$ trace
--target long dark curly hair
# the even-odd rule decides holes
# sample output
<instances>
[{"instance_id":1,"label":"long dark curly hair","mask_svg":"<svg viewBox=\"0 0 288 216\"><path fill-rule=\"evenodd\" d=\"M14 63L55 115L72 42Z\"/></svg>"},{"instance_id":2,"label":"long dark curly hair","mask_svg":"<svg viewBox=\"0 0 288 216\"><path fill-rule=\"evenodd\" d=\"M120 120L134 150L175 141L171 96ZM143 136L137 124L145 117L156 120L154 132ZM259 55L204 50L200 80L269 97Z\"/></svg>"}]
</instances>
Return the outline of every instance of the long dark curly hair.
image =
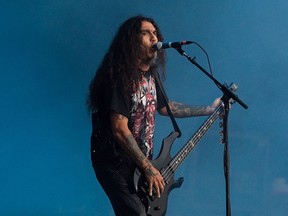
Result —
<instances>
[{"instance_id":1,"label":"long dark curly hair","mask_svg":"<svg viewBox=\"0 0 288 216\"><path fill-rule=\"evenodd\" d=\"M89 94L87 100L88 110L93 113L106 103L103 102L106 100L103 95L103 90L112 87L106 85L113 85L114 81L117 80L121 83L123 93L132 93L133 81L137 80L139 67L139 61L141 52L140 47L141 42L140 37L140 32L142 21L150 22L155 28L157 32L158 41L163 41L164 39L156 22L151 18L140 15L137 16L132 17L125 21L119 28L111 44L109 49L96 72L95 76L92 80L89 87ZM165 78L165 67L166 59L164 50L162 50L157 52L157 59L156 64L153 64L149 69L153 71L157 69L163 81Z\"/></svg>"}]
</instances>

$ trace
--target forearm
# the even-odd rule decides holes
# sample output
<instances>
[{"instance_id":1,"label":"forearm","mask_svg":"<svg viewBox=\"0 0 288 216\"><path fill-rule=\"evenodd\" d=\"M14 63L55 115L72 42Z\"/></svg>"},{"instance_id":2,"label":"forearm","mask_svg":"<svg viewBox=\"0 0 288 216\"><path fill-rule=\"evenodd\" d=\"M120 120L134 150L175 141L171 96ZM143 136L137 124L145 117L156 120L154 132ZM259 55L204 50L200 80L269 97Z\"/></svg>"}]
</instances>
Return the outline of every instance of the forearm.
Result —
<instances>
[{"instance_id":1,"label":"forearm","mask_svg":"<svg viewBox=\"0 0 288 216\"><path fill-rule=\"evenodd\" d=\"M125 116L112 112L110 116L112 125L112 129L115 140L116 139L117 143L130 158L142 169L144 169L150 165L151 165L150 161L147 159L139 147L131 132L128 127L128 120Z\"/></svg>"},{"instance_id":2,"label":"forearm","mask_svg":"<svg viewBox=\"0 0 288 216\"><path fill-rule=\"evenodd\" d=\"M149 195L152 196L152 190L154 186L158 197L160 197L160 193L164 192L164 187L165 183L163 178L159 171L155 168L142 152L132 134L128 127L128 120L125 116L112 112L110 116L111 118L112 128L114 136L118 144L143 171L147 179Z\"/></svg>"},{"instance_id":3,"label":"forearm","mask_svg":"<svg viewBox=\"0 0 288 216\"><path fill-rule=\"evenodd\" d=\"M178 118L188 117L197 116L201 116L210 115L215 109L214 107L206 105L197 105L193 106L173 101L169 101L169 106L173 115Z\"/></svg>"},{"instance_id":4,"label":"forearm","mask_svg":"<svg viewBox=\"0 0 288 216\"><path fill-rule=\"evenodd\" d=\"M117 139L118 143L120 146L139 167L144 170L145 169L151 165L150 161L147 159L139 147L137 143L132 134L133 133L130 133L126 134L118 135L116 139Z\"/></svg>"}]
</instances>

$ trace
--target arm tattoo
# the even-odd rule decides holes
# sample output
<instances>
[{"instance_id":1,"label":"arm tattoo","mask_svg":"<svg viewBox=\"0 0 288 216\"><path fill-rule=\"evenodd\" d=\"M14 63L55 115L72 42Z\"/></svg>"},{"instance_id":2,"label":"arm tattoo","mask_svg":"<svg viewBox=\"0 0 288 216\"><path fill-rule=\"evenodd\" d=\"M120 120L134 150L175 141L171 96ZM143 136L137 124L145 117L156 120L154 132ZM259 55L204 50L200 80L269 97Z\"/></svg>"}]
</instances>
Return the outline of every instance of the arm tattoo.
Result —
<instances>
[{"instance_id":1,"label":"arm tattoo","mask_svg":"<svg viewBox=\"0 0 288 216\"><path fill-rule=\"evenodd\" d=\"M148 166L144 168L144 173L148 176L156 177L158 174L157 172L156 174L152 171L151 167L153 166L150 164Z\"/></svg>"},{"instance_id":2,"label":"arm tattoo","mask_svg":"<svg viewBox=\"0 0 288 216\"><path fill-rule=\"evenodd\" d=\"M127 141L126 146L126 150L131 153L129 154L143 170L146 176L150 176L155 177L157 176L157 173L154 173L152 169L152 165L148 159L145 156L140 149L134 138L132 134L129 134L126 138Z\"/></svg>"},{"instance_id":3,"label":"arm tattoo","mask_svg":"<svg viewBox=\"0 0 288 216\"><path fill-rule=\"evenodd\" d=\"M150 171L150 175L154 174L155 175L151 170L151 166L152 166L150 162L145 156L139 147L136 141L131 132L127 133L129 134L122 134L122 136L118 137L119 141L119 143L123 149L135 162L139 167L146 170L147 166L148 167ZM123 120L128 118L120 114L114 113L113 116L114 120L119 121Z\"/></svg>"},{"instance_id":4,"label":"arm tattoo","mask_svg":"<svg viewBox=\"0 0 288 216\"><path fill-rule=\"evenodd\" d=\"M125 137L124 145L122 145L128 154L136 163L139 167L146 170L146 169L148 166L150 171L151 173L152 171L150 170L151 168L151 164L150 162L145 156L139 147L136 141L131 133L126 136Z\"/></svg>"},{"instance_id":5,"label":"arm tattoo","mask_svg":"<svg viewBox=\"0 0 288 216\"><path fill-rule=\"evenodd\" d=\"M132 134L129 134L126 138L126 149L130 154L131 152L130 156L132 156L132 158L140 162L141 162L141 161L146 159L145 155L143 154L135 140Z\"/></svg>"},{"instance_id":6,"label":"arm tattoo","mask_svg":"<svg viewBox=\"0 0 288 216\"><path fill-rule=\"evenodd\" d=\"M174 116L180 118L185 117L198 116L202 116L211 114L211 108L208 106L190 106L185 104L179 103L173 101L169 101L169 106Z\"/></svg>"}]
</instances>

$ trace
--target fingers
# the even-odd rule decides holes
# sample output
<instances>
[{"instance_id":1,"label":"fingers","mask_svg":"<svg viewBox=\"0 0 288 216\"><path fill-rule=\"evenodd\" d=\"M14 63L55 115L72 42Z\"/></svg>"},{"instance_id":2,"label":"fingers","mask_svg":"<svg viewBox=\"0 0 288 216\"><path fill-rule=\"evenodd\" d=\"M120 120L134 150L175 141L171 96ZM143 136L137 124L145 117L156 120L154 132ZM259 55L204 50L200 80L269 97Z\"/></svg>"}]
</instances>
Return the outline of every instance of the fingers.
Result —
<instances>
[{"instance_id":1,"label":"fingers","mask_svg":"<svg viewBox=\"0 0 288 216\"><path fill-rule=\"evenodd\" d=\"M153 183L152 180L149 184L149 192L148 190L149 196L152 196L153 188Z\"/></svg>"},{"instance_id":2,"label":"fingers","mask_svg":"<svg viewBox=\"0 0 288 216\"><path fill-rule=\"evenodd\" d=\"M152 166L149 166L149 167L145 169L145 174L147 178L148 186L148 193L151 197L153 195L153 191L159 198L162 192L163 194L165 187L165 183L163 178L160 172Z\"/></svg>"},{"instance_id":3,"label":"fingers","mask_svg":"<svg viewBox=\"0 0 288 216\"><path fill-rule=\"evenodd\" d=\"M160 197L162 195L160 194L164 192L164 186L162 182L161 182L156 185L158 186L155 186L157 197Z\"/></svg>"},{"instance_id":4,"label":"fingers","mask_svg":"<svg viewBox=\"0 0 288 216\"><path fill-rule=\"evenodd\" d=\"M218 99L217 97L214 101L212 106L216 108L216 107L222 103L220 96Z\"/></svg>"},{"instance_id":5,"label":"fingers","mask_svg":"<svg viewBox=\"0 0 288 216\"><path fill-rule=\"evenodd\" d=\"M165 184L163 179L162 176L159 178L154 177L149 183L149 187L148 192L151 197L153 194L153 189L156 194L158 198L159 197L161 196L161 193L163 193L165 189Z\"/></svg>"},{"instance_id":6,"label":"fingers","mask_svg":"<svg viewBox=\"0 0 288 216\"><path fill-rule=\"evenodd\" d=\"M164 180L162 178L162 182L161 180L159 187L160 191L158 192L163 193L164 192L165 186Z\"/></svg>"}]
</instances>

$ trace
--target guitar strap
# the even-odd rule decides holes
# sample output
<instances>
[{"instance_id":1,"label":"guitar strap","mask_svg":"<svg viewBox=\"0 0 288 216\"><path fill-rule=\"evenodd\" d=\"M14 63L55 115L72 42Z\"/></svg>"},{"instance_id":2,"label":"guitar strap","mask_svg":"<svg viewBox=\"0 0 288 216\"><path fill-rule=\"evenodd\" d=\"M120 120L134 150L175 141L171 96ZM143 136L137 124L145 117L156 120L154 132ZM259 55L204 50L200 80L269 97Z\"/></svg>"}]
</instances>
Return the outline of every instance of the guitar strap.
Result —
<instances>
[{"instance_id":1,"label":"guitar strap","mask_svg":"<svg viewBox=\"0 0 288 216\"><path fill-rule=\"evenodd\" d=\"M163 87L162 80L161 82L160 77L157 71L154 71L154 76L157 83L160 89L164 99L165 104L168 114L170 118L175 131L178 132L178 136L176 137L181 137L182 134L178 125L172 113L168 103L168 98L165 91Z\"/></svg>"}]
</instances>

